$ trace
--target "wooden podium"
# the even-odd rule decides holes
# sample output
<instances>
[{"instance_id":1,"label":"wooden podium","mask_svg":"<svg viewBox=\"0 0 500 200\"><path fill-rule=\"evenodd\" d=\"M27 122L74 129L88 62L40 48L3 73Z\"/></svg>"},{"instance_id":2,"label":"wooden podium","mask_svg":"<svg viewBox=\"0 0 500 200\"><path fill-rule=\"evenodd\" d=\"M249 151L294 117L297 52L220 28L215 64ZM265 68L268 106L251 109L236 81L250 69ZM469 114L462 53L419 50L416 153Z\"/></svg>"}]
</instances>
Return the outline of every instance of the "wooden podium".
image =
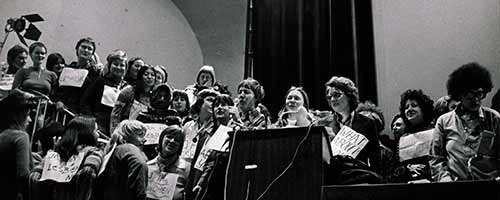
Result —
<instances>
[{"instance_id":1,"label":"wooden podium","mask_svg":"<svg viewBox=\"0 0 500 200\"><path fill-rule=\"evenodd\" d=\"M289 200L298 199L302 200L307 199L319 200L321 196L321 188L324 184L324 178L325 160L330 160L331 152L327 136L324 127L301 127L299 128L287 128L247 131L238 131L234 133L234 141L228 166L226 182L226 196L227 200L234 200L257 199L271 183L275 179L279 176L292 161L295 153L297 152L295 159L288 170L273 184L261 199L284 199Z\"/></svg>"}]
</instances>

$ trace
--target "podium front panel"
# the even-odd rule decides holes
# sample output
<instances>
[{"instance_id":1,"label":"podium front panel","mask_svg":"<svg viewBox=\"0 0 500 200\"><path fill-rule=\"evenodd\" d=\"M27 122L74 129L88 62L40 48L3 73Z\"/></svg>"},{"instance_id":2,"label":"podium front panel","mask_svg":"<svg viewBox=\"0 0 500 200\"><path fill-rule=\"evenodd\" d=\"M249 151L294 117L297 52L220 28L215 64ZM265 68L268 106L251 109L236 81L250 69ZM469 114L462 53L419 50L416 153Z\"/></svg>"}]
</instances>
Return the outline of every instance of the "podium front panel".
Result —
<instances>
[{"instance_id":1,"label":"podium front panel","mask_svg":"<svg viewBox=\"0 0 500 200\"><path fill-rule=\"evenodd\" d=\"M254 199L258 198L275 178L291 163L294 154L301 141L307 136L307 138L298 151L296 158L291 166L272 186L261 199L320 199L323 182L324 165L322 157L322 138L327 136L323 127L302 127L300 128L288 128L247 131L238 131L233 135L234 141L228 166L226 194L228 200L245 199ZM245 169L246 166L251 169Z\"/></svg>"}]
</instances>

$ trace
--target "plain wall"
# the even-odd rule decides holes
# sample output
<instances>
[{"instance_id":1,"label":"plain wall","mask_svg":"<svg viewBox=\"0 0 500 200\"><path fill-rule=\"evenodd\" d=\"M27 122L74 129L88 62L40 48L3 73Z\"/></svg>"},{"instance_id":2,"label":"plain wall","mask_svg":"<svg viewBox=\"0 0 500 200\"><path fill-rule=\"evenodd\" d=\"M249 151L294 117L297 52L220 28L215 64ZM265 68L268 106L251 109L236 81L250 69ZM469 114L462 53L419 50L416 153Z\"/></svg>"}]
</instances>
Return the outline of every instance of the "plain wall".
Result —
<instances>
[{"instance_id":1,"label":"plain wall","mask_svg":"<svg viewBox=\"0 0 500 200\"><path fill-rule=\"evenodd\" d=\"M215 68L217 79L228 86L234 97L237 85L243 78L245 50L246 20L247 10L246 12L247 0L173 0L189 22L195 33L201 47L204 60L204 64L211 65Z\"/></svg>"},{"instance_id":2,"label":"plain wall","mask_svg":"<svg viewBox=\"0 0 500 200\"><path fill-rule=\"evenodd\" d=\"M387 0L373 0L374 38L375 39L378 101L383 110L386 120L386 131L388 131L390 120L398 111L400 96L406 89L415 88L422 89L435 100L446 94L446 82L449 74L455 69L468 62L477 62L490 70L495 88L483 101L483 105L490 106L493 94L500 85L500 2L496 0L468 0L462 1L440 0L405 0L401 1Z\"/></svg>"},{"instance_id":3,"label":"plain wall","mask_svg":"<svg viewBox=\"0 0 500 200\"><path fill-rule=\"evenodd\" d=\"M44 42L48 48L48 53L61 52L68 63L76 59L75 44L82 37L90 36L97 41L97 52L104 64L106 57L112 50L121 49L126 51L129 58L135 56L143 57L147 63L155 65L164 65L169 73L169 81L175 88L183 88L187 85L193 83L193 79L203 62L203 56L197 39L190 25L178 8L169 0L149 0L145 1L127 0L74 0L70 1L64 0L1 0L0 5L0 24L3 28L8 18L17 17L27 14L38 13L46 20L33 24L41 30L42 34L39 41ZM0 60L6 60L7 50L15 44L21 44L15 33L11 33L0 56ZM30 45L34 41L27 40Z\"/></svg>"}]
</instances>

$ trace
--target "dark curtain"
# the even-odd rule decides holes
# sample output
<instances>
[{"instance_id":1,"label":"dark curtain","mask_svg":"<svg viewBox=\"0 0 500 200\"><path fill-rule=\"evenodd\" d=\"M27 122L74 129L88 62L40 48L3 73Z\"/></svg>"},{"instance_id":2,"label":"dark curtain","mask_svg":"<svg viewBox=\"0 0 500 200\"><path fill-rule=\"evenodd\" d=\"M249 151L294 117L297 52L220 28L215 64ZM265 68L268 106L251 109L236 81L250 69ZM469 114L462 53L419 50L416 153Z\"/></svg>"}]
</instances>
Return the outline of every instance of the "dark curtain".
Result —
<instances>
[{"instance_id":1,"label":"dark curtain","mask_svg":"<svg viewBox=\"0 0 500 200\"><path fill-rule=\"evenodd\" d=\"M284 105L286 91L292 86L303 86L308 93L311 109L329 110L324 93L324 84L333 76L345 76L356 82L360 93L360 100L370 99L376 103L376 87L371 7L371 1L335 0L249 0L247 18L247 33L245 65L245 77L253 77L263 85L266 92L263 104L267 106L275 119L278 112Z\"/></svg>"}]
</instances>

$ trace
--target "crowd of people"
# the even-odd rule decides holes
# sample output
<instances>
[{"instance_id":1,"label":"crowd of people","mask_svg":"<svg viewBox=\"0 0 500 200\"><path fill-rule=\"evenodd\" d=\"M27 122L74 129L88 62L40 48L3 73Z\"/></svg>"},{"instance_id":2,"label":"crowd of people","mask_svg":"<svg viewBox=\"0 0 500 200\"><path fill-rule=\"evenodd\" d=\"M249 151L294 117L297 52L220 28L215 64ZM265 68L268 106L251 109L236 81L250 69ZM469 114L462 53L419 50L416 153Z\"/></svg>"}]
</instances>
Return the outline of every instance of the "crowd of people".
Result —
<instances>
[{"instance_id":1,"label":"crowd of people","mask_svg":"<svg viewBox=\"0 0 500 200\"><path fill-rule=\"evenodd\" d=\"M264 88L257 80L250 78L244 79L236 86L237 94L232 96L225 85L217 80L213 66L203 65L195 77L195 83L179 90L168 83L168 72L164 66L149 64L140 57L129 58L124 50L110 52L103 65L96 53L96 41L87 37L78 41L75 47L77 60L68 64L58 52L47 56L46 66L43 66L48 50L45 44L38 42L31 44L28 50L18 45L11 48L7 53L8 68L5 73L14 77L11 92L0 101L0 160L3 177L0 181L0 190L5 199L88 199L102 200L151 199L224 199L225 174L231 148L231 131L312 126L324 126L332 146L335 140L348 134L360 135L355 147L359 152L334 155L328 167L327 184L442 182L464 180L491 180L500 177L500 97L497 91L490 108L483 105L483 100L493 87L491 74L486 68L476 63L464 64L450 73L446 86L448 93L434 102L425 92L418 88L405 90L400 97L399 111L390 122L390 130L384 131L386 119L380 109L369 101L360 103L358 90L352 79L336 76L325 82L325 96L331 111L312 111L307 92L301 87L291 86L284 97L283 106L275 121L262 101L265 96ZM209 148L212 137L225 131L229 136L219 148ZM57 116L68 112L75 115L60 123ZM25 66L29 55L34 66ZM155 137L151 137L154 128L159 128ZM40 109L41 103L47 109Z\"/></svg>"}]
</instances>

